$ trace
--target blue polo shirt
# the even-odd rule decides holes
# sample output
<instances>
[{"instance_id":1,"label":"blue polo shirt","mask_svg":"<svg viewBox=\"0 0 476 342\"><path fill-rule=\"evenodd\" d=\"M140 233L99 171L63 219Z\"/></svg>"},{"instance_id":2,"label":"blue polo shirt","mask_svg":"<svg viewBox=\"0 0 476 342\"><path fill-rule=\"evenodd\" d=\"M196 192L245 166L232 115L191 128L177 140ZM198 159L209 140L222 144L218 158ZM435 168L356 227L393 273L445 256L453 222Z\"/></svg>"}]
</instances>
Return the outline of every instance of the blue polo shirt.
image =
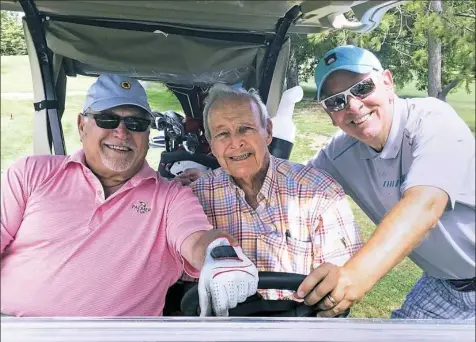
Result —
<instances>
[{"instance_id":1,"label":"blue polo shirt","mask_svg":"<svg viewBox=\"0 0 476 342\"><path fill-rule=\"evenodd\" d=\"M437 224L409 256L428 275L443 279L462 279L475 277L475 142L473 134L465 123L449 105L435 98L402 99L395 97L393 116L390 134L382 152L377 152L363 143L341 131L336 134L330 141L309 163L313 167L325 170L341 184L344 190L360 207L375 224L379 224L387 212L399 201L406 190L415 186L432 186L444 190L449 196L448 206Z\"/></svg>"}]
</instances>

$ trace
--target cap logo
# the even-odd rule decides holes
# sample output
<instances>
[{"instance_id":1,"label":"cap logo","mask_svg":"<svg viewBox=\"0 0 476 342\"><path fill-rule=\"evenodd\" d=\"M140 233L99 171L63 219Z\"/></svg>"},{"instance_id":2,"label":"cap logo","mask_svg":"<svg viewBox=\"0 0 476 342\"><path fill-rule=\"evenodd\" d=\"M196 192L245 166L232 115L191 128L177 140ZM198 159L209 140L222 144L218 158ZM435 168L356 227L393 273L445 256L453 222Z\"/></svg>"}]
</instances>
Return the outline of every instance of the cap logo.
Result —
<instances>
[{"instance_id":1,"label":"cap logo","mask_svg":"<svg viewBox=\"0 0 476 342\"><path fill-rule=\"evenodd\" d=\"M120 83L120 85L122 88L127 90L131 88L131 86L130 82L126 81L124 81Z\"/></svg>"},{"instance_id":2,"label":"cap logo","mask_svg":"<svg viewBox=\"0 0 476 342\"><path fill-rule=\"evenodd\" d=\"M330 54L329 56L325 57L324 61L326 65L330 65L331 64L337 60L336 54L334 53Z\"/></svg>"}]
</instances>

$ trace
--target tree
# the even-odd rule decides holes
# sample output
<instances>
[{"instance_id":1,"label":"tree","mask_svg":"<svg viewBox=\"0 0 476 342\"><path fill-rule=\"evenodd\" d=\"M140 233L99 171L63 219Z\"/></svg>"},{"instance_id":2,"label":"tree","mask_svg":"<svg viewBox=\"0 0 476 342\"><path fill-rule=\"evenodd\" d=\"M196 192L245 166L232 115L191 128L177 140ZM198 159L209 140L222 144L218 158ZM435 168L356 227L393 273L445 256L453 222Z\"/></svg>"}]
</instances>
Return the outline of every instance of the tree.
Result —
<instances>
[{"instance_id":1,"label":"tree","mask_svg":"<svg viewBox=\"0 0 476 342\"><path fill-rule=\"evenodd\" d=\"M286 72L286 88L289 89L294 87L295 86L299 85L299 66L297 60L296 54L299 47L298 45L295 49L291 48L290 53L290 55Z\"/></svg>"},{"instance_id":2,"label":"tree","mask_svg":"<svg viewBox=\"0 0 476 342\"><path fill-rule=\"evenodd\" d=\"M432 32L428 29L428 95L434 97L441 97L442 93L441 80L442 54L442 43L439 35ZM441 0L430 0L429 8L432 13L434 13L439 21L442 14L442 7Z\"/></svg>"},{"instance_id":3,"label":"tree","mask_svg":"<svg viewBox=\"0 0 476 342\"><path fill-rule=\"evenodd\" d=\"M428 45L421 47L416 52L420 60L416 60L419 77L417 78L419 89L425 89L425 75L428 71L428 94L446 101L446 97L449 92L462 86L469 92L469 85L474 82L475 74L475 2L466 0L458 1L437 1L433 0L419 3L414 3L416 10L422 13L415 21L413 35L420 37L428 36Z\"/></svg>"},{"instance_id":4,"label":"tree","mask_svg":"<svg viewBox=\"0 0 476 342\"><path fill-rule=\"evenodd\" d=\"M389 69L394 76L394 81L398 87L403 86L414 79L419 90L428 90L429 74L429 61L434 65L438 59L434 62L428 51L431 39L441 42L441 77L436 73L431 74L434 79L439 78L440 82L436 96L440 98L444 100L449 92L462 86L469 92L469 85L474 82L475 74L475 14L474 1L462 0L441 1L442 12L432 10L431 1L422 1L418 0L406 3L387 12L378 27L371 32L364 34L355 33L343 30L330 30L314 35L309 35L307 39L310 46L305 48L306 54L296 54L299 67L301 80L307 79L306 75L311 75L313 71L312 65L309 61L321 56L331 47L347 44L353 44L366 48L375 53L385 67ZM345 14L348 18L352 19L352 14ZM432 91L431 96L435 95Z\"/></svg>"},{"instance_id":5,"label":"tree","mask_svg":"<svg viewBox=\"0 0 476 342\"><path fill-rule=\"evenodd\" d=\"M27 54L25 39L23 29L21 24L17 13L3 10L1 12L1 34L0 51L2 56L9 55L23 55Z\"/></svg>"}]
</instances>

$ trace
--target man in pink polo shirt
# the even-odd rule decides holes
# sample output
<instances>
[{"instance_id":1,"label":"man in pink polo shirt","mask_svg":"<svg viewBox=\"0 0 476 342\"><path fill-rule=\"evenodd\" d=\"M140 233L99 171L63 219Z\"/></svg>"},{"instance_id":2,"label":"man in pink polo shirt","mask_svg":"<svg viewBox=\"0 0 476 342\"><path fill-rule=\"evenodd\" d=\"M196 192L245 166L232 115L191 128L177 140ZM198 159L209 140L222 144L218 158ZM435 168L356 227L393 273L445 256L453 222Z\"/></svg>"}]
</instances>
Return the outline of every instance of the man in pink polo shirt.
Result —
<instances>
[{"instance_id":1,"label":"man in pink polo shirt","mask_svg":"<svg viewBox=\"0 0 476 342\"><path fill-rule=\"evenodd\" d=\"M189 188L163 179L145 161L148 148L151 112L144 89L137 80L115 75L101 75L88 91L82 113L77 117L78 128L83 148L70 156L48 155L23 158L13 164L3 175L1 193L1 314L18 316L162 316L167 289L177 281L184 270L191 276L200 277L199 290L201 315L227 315L229 310L256 292L258 279L256 267L233 242L230 236L212 229L198 201Z\"/></svg>"}]
</instances>

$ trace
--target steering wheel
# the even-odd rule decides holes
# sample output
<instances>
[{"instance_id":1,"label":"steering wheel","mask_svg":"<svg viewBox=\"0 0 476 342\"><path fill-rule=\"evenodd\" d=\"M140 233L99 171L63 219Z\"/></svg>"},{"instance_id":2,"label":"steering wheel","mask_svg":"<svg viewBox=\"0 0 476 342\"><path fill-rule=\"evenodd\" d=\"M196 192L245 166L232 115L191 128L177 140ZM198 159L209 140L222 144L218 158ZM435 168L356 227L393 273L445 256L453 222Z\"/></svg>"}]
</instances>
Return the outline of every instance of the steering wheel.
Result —
<instances>
[{"instance_id":1,"label":"steering wheel","mask_svg":"<svg viewBox=\"0 0 476 342\"><path fill-rule=\"evenodd\" d=\"M265 300L259 294L249 297L244 303L239 303L237 307L229 310L229 316L254 316L277 317L305 317L314 316L317 312L317 308L308 306L303 303L292 300ZM300 274L277 272L259 272L259 276L258 289L272 289L297 291L298 287L307 276ZM186 292L181 302L181 310L185 316L199 316L199 307L198 284L196 284ZM348 311L338 317L347 317Z\"/></svg>"}]
</instances>

